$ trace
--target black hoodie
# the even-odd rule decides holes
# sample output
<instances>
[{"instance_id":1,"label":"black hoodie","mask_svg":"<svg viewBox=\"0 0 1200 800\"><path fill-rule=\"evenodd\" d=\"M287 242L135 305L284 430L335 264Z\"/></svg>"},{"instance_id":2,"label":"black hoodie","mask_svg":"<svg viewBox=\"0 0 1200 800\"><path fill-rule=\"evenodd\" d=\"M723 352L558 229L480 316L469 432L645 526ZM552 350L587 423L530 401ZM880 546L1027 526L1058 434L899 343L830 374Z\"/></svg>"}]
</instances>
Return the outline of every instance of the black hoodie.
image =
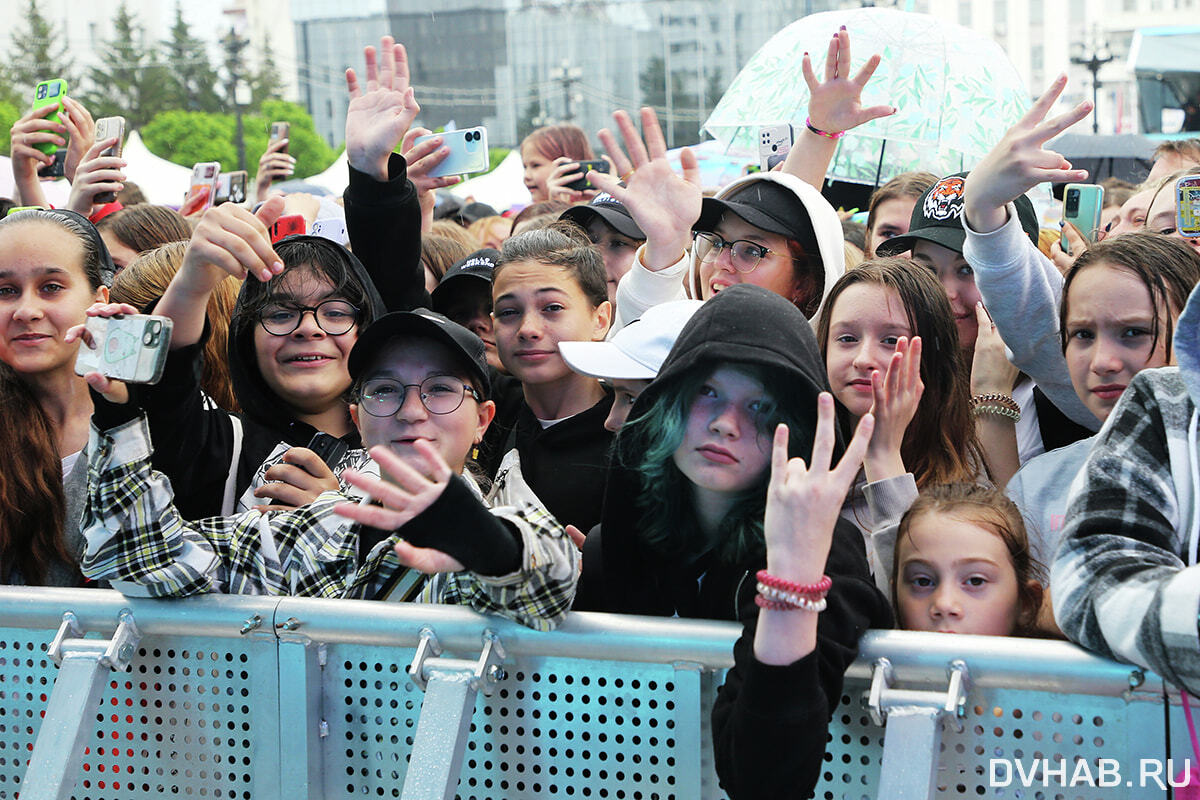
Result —
<instances>
[{"instance_id":1,"label":"black hoodie","mask_svg":"<svg viewBox=\"0 0 1200 800\"><path fill-rule=\"evenodd\" d=\"M239 296L230 329L229 347L230 371L236 397L242 408L239 433L229 413L205 402L200 387L204 342L171 351L160 383L141 391L141 403L147 413L154 447L153 466L171 479L180 513L186 520L222 515L227 480L237 455L232 497L235 501L250 484L258 467L281 441L293 446L305 446L318 429L296 419L282 400L267 386L258 367L253 341L256 319L239 317L253 278L248 278ZM305 241L344 263L347 273L363 285L372 320L388 311L361 262L344 247L318 236L296 236L287 241ZM360 447L357 431L342 437L353 447Z\"/></svg>"},{"instance_id":2,"label":"black hoodie","mask_svg":"<svg viewBox=\"0 0 1200 800\"><path fill-rule=\"evenodd\" d=\"M623 449L618 436L619 463L614 463L608 482L601 528L590 533L585 548L581 601L595 610L742 621L745 630L735 647L735 664L719 694L713 713L716 766L723 785L731 798L806 797L817 782L830 712L839 704L844 671L857 655L857 641L867 628L891 626L890 606L871 580L861 534L839 517L825 569L833 580L826 611L819 618L817 651L788 667L763 666L752 655L757 616L755 571L765 567L765 551L731 564L712 554L693 565L665 557L640 540L639 477L628 465L637 463L639 455ZM812 420L808 430L791 432L791 455L810 457L818 393L828 390L823 360L810 324L792 303L758 286L738 285L723 291L705 303L684 328L656 378L637 400L630 419L640 418L657 399L677 387L681 376L695 368L710 370L721 364L756 364L771 370L786 390L776 399L795 418Z\"/></svg>"}]
</instances>

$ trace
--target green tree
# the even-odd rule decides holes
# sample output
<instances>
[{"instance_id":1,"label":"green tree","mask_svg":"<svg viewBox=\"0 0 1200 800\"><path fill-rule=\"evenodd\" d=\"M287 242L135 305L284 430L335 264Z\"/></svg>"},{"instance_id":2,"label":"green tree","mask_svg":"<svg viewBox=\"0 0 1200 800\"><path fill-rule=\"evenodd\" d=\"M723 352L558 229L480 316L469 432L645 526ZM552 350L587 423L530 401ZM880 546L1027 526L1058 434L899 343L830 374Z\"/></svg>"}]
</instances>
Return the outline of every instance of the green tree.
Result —
<instances>
[{"instance_id":1,"label":"green tree","mask_svg":"<svg viewBox=\"0 0 1200 800\"><path fill-rule=\"evenodd\" d=\"M256 109L262 108L263 104L269 101L281 99L283 87L283 80L276 65L269 35L264 38L260 55L258 68L251 77L252 99L252 107Z\"/></svg>"},{"instance_id":2,"label":"green tree","mask_svg":"<svg viewBox=\"0 0 1200 800\"><path fill-rule=\"evenodd\" d=\"M90 82L93 88L85 98L93 117L124 115L131 130L141 129L157 111L164 107L169 79L169 70L160 64L152 48L146 46L144 31L131 14L122 0L113 19L114 31L112 38L101 43L98 53L100 66L89 69Z\"/></svg>"},{"instance_id":3,"label":"green tree","mask_svg":"<svg viewBox=\"0 0 1200 800\"><path fill-rule=\"evenodd\" d=\"M210 61L204 42L193 36L187 23L182 14L181 5L178 1L175 8L175 20L171 29L169 38L161 42L161 51L168 66L164 91L164 104L160 110L177 109L183 110L216 112L221 110L221 101L216 91L217 74Z\"/></svg>"},{"instance_id":4,"label":"green tree","mask_svg":"<svg viewBox=\"0 0 1200 800\"><path fill-rule=\"evenodd\" d=\"M73 64L65 37L43 16L36 0L29 0L20 23L12 31L10 45L5 55L2 86L0 90L0 99L16 103L19 107L31 104L34 87L39 81L62 77L74 86L75 80L72 69Z\"/></svg>"},{"instance_id":5,"label":"green tree","mask_svg":"<svg viewBox=\"0 0 1200 800\"><path fill-rule=\"evenodd\" d=\"M0 100L0 155L10 156L11 142L10 138L6 133L22 115L27 104L23 102L18 104Z\"/></svg>"}]
</instances>

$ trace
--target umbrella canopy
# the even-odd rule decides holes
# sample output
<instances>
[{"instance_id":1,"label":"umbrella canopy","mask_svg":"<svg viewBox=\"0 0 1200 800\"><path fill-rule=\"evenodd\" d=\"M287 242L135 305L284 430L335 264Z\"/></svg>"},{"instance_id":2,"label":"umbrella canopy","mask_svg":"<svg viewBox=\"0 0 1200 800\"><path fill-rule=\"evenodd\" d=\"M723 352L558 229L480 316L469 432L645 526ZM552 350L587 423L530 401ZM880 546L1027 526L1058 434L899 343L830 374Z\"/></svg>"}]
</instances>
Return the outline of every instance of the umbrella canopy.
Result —
<instances>
[{"instance_id":1,"label":"umbrella canopy","mask_svg":"<svg viewBox=\"0 0 1200 800\"><path fill-rule=\"evenodd\" d=\"M128 166L123 170L128 180L137 184L150 203L178 207L190 187L191 169L159 157L148 150L137 131L133 131L128 134L123 150L123 156Z\"/></svg>"},{"instance_id":2,"label":"umbrella canopy","mask_svg":"<svg viewBox=\"0 0 1200 800\"><path fill-rule=\"evenodd\" d=\"M922 169L942 175L971 168L1029 108L1029 94L1015 68L997 43L966 28L926 15L881 8L865 8L808 15L778 32L746 63L704 125L705 130L724 144L755 149L759 127L786 122L803 128L810 94L802 78L802 57L806 51L819 58L826 52L830 35L844 24L851 33L854 58L850 73L855 73L872 53L881 53L882 61L864 92L863 105L891 103L899 112L857 127L841 140L828 177L849 182L878 184L901 172Z\"/></svg>"},{"instance_id":3,"label":"umbrella canopy","mask_svg":"<svg viewBox=\"0 0 1200 800\"><path fill-rule=\"evenodd\" d=\"M1115 177L1136 184L1140 183L1149 174L1157 142L1139 134L1101 135L1064 133L1047 144L1047 148L1061 154L1070 161L1073 167L1088 170L1090 181L1097 182L1109 177Z\"/></svg>"}]
</instances>

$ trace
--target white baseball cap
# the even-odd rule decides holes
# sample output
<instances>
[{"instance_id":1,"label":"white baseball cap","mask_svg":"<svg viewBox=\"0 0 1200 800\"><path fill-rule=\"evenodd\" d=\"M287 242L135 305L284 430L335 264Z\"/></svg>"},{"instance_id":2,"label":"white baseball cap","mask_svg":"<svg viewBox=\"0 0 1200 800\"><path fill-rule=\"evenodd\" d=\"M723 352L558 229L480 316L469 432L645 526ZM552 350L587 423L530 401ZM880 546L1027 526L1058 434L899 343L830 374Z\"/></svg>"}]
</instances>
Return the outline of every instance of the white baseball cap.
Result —
<instances>
[{"instance_id":1,"label":"white baseball cap","mask_svg":"<svg viewBox=\"0 0 1200 800\"><path fill-rule=\"evenodd\" d=\"M574 371L588 376L618 380L649 380L654 379L684 326L703 303L699 300L677 300L653 306L637 320L625 326L610 340L600 342L586 341L559 342L561 356Z\"/></svg>"}]
</instances>

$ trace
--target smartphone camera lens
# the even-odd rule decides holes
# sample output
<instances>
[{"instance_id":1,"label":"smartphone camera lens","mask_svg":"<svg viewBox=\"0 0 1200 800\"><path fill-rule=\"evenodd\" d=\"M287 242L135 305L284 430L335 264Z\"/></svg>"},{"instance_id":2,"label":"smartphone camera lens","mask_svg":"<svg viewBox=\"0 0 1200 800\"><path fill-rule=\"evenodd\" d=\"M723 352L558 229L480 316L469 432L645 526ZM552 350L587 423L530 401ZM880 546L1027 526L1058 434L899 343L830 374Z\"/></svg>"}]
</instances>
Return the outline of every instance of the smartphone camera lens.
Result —
<instances>
[{"instance_id":1,"label":"smartphone camera lens","mask_svg":"<svg viewBox=\"0 0 1200 800\"><path fill-rule=\"evenodd\" d=\"M37 99L41 100L46 98L47 94L47 87L45 85L37 87Z\"/></svg>"}]
</instances>

